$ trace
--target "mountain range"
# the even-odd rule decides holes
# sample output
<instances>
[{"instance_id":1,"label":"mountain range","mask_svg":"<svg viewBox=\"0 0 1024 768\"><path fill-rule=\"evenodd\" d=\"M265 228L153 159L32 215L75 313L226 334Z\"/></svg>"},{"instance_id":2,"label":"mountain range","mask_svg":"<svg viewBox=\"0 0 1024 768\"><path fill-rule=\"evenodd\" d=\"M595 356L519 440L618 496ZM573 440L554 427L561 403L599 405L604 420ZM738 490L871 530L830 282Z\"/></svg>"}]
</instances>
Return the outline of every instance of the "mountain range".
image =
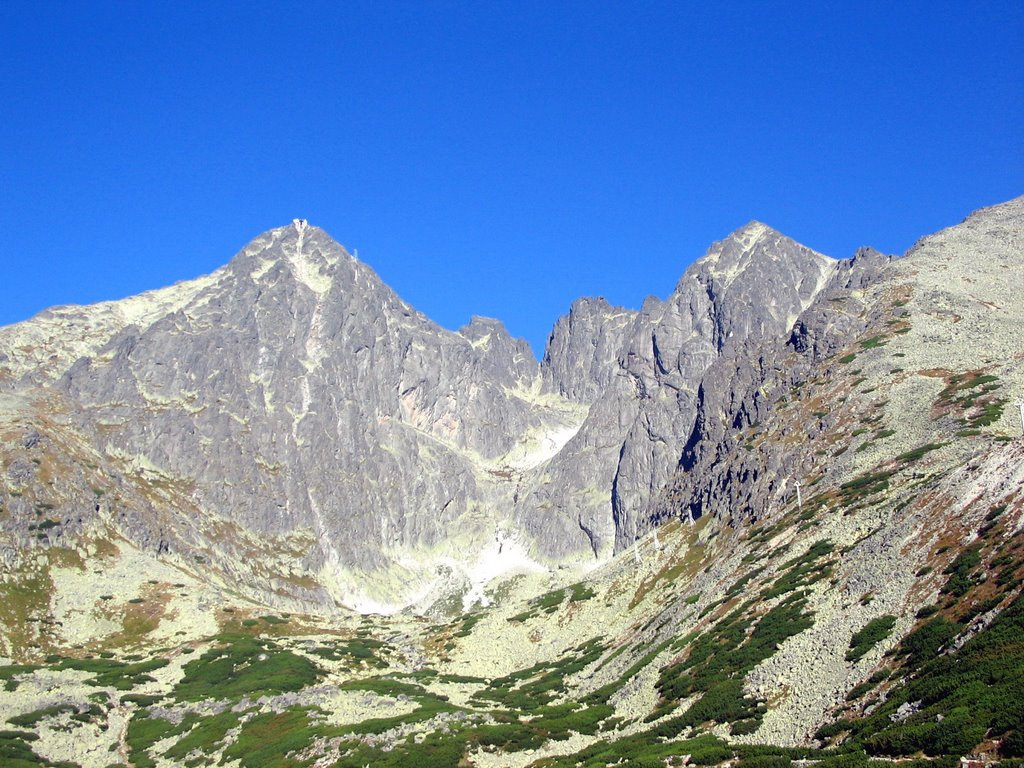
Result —
<instances>
[{"instance_id":1,"label":"mountain range","mask_svg":"<svg viewBox=\"0 0 1024 768\"><path fill-rule=\"evenodd\" d=\"M456 333L442 329L401 300L378 276L319 229L299 221L257 237L224 267L208 276L120 302L54 309L0 332L3 387L26 404L37 394L59 400L73 434L99 456L94 490L103 490L103 503L89 524L108 524L139 547L206 564L258 596L270 582L279 598L307 605L393 611L467 586L481 569L493 572L496 546L512 568L523 562L589 568L627 547L652 524L654 499L669 479L695 424L699 383L711 364L743 343L782 336L845 267L755 222L715 245L686 273L666 301L649 300L639 312L609 306L603 299L580 299L556 323L540 364L524 341L513 339L499 321L477 317ZM272 553L283 549L302 554L274 566ZM60 515L84 504L76 497Z\"/></svg>"},{"instance_id":2,"label":"mountain range","mask_svg":"<svg viewBox=\"0 0 1024 768\"><path fill-rule=\"evenodd\" d=\"M649 298L638 311L583 297L555 322L541 361L495 319L479 317L453 333L416 311L325 232L301 220L262 234L212 274L125 300L52 309L0 331L0 548L2 605L0 718L29 729L0 738L0 755L79 765L364 765L654 765L733 762L756 768L809 758L837 767L873 758L1024 757L1019 688L1024 656L1010 638L1021 621L1024 425L1024 304L1024 197L979 211L895 258L866 247L845 260L819 254L756 221L730 234L689 267L666 299ZM984 667L994 648L1004 661Z\"/></svg>"}]
</instances>

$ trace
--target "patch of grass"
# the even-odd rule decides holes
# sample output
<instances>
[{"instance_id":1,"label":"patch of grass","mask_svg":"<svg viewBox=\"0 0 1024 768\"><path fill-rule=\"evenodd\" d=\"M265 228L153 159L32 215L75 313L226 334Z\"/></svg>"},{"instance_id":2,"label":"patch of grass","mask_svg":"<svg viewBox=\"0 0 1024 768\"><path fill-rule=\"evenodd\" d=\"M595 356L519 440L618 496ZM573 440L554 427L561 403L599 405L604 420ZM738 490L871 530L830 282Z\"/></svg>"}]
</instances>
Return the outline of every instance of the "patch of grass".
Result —
<instances>
[{"instance_id":1,"label":"patch of grass","mask_svg":"<svg viewBox=\"0 0 1024 768\"><path fill-rule=\"evenodd\" d=\"M857 661L869 652L876 644L890 635L897 621L896 617L891 615L884 615L871 620L860 630L853 635L850 641L850 647L846 654L846 661Z\"/></svg>"},{"instance_id":2,"label":"patch of grass","mask_svg":"<svg viewBox=\"0 0 1024 768\"><path fill-rule=\"evenodd\" d=\"M991 425L1001 418L1007 401L993 394L1002 387L997 376L979 371L969 371L962 374L955 374L948 377L946 386L940 393L935 404L942 412L959 412L961 424L966 428L960 431L970 434L982 427Z\"/></svg>"},{"instance_id":3,"label":"patch of grass","mask_svg":"<svg viewBox=\"0 0 1024 768\"><path fill-rule=\"evenodd\" d=\"M932 658L961 631L962 625L950 621L939 614L904 637L895 655L905 657L908 665L915 668L925 661Z\"/></svg>"},{"instance_id":4,"label":"patch of grass","mask_svg":"<svg viewBox=\"0 0 1024 768\"><path fill-rule=\"evenodd\" d=\"M45 719L57 716L63 713L78 712L78 707L72 704L59 704L8 718L7 723L16 727L23 728L33 728Z\"/></svg>"},{"instance_id":5,"label":"patch of grass","mask_svg":"<svg viewBox=\"0 0 1024 768\"><path fill-rule=\"evenodd\" d=\"M753 570L733 583L725 592L725 597L730 598L738 596L750 582L764 572L765 567L760 567Z\"/></svg>"},{"instance_id":6,"label":"patch of grass","mask_svg":"<svg viewBox=\"0 0 1024 768\"><path fill-rule=\"evenodd\" d=\"M206 699L235 699L245 696L265 695L300 690L319 681L322 672L313 662L288 650L281 649L272 642L238 634L222 636L223 645L211 649L183 666L183 677L174 690L173 697L183 701L198 701Z\"/></svg>"},{"instance_id":7,"label":"patch of grass","mask_svg":"<svg viewBox=\"0 0 1024 768\"><path fill-rule=\"evenodd\" d=\"M154 678L149 673L168 665L168 660L161 658L154 658L144 661L128 663L105 658L79 659L63 658L54 665L59 669L69 669L92 673L93 677L89 684L100 686L109 686L122 691L130 690L147 682L153 682Z\"/></svg>"},{"instance_id":8,"label":"patch of grass","mask_svg":"<svg viewBox=\"0 0 1024 768\"><path fill-rule=\"evenodd\" d=\"M897 456L896 460L903 463L909 463L917 461L927 454L943 447L946 443L929 443L918 447L910 451L904 453Z\"/></svg>"},{"instance_id":9,"label":"patch of grass","mask_svg":"<svg viewBox=\"0 0 1024 768\"><path fill-rule=\"evenodd\" d=\"M125 740L129 753L132 766L136 768L156 768L157 764L154 758L150 755L149 751L155 743L173 734L174 724L169 721L159 718L151 718L148 710L140 709L132 717L128 724Z\"/></svg>"},{"instance_id":10,"label":"patch of grass","mask_svg":"<svg viewBox=\"0 0 1024 768\"><path fill-rule=\"evenodd\" d=\"M582 583L578 583L570 586L569 588L569 599L570 603L586 601L594 597L596 594L592 588Z\"/></svg>"},{"instance_id":11,"label":"patch of grass","mask_svg":"<svg viewBox=\"0 0 1024 768\"><path fill-rule=\"evenodd\" d=\"M165 752L165 757L175 761L183 761L194 749L206 754L213 754L224 740L228 732L239 725L243 713L228 710L205 718L195 713L188 713L175 731L185 735Z\"/></svg>"},{"instance_id":12,"label":"patch of grass","mask_svg":"<svg viewBox=\"0 0 1024 768\"><path fill-rule=\"evenodd\" d=\"M461 621L460 627L454 634L455 637L465 637L470 635L473 627L483 618L484 614L482 612L466 615Z\"/></svg>"},{"instance_id":13,"label":"patch of grass","mask_svg":"<svg viewBox=\"0 0 1024 768\"><path fill-rule=\"evenodd\" d=\"M34 620L49 613L49 601L53 586L48 569L10 573L4 582L0 583L0 626L5 627L5 635L10 647L9 655L17 658L26 655L34 645L41 645L46 640L41 635L39 624Z\"/></svg>"},{"instance_id":14,"label":"patch of grass","mask_svg":"<svg viewBox=\"0 0 1024 768\"><path fill-rule=\"evenodd\" d=\"M65 762L52 762L37 754L32 748L31 744L39 739L38 735L31 732L12 730L0 730L0 764L7 768L78 768L76 764Z\"/></svg>"},{"instance_id":15,"label":"patch of grass","mask_svg":"<svg viewBox=\"0 0 1024 768\"><path fill-rule=\"evenodd\" d=\"M541 612L549 614L554 612L561 606L572 589L581 590L570 599L574 601L585 600L593 596L593 592L586 594L588 589L581 584L576 584L571 587L551 591L530 600L531 609L509 618L508 622L524 622L539 615ZM579 596L577 600L575 595Z\"/></svg>"},{"instance_id":16,"label":"patch of grass","mask_svg":"<svg viewBox=\"0 0 1024 768\"><path fill-rule=\"evenodd\" d=\"M768 600L811 585L831 575L832 571L831 564L821 561L835 549L829 540L818 540L805 553L784 563L780 568L783 573L770 587L761 593L760 599Z\"/></svg>"},{"instance_id":17,"label":"patch of grass","mask_svg":"<svg viewBox=\"0 0 1024 768\"><path fill-rule=\"evenodd\" d=\"M974 573L981 563L981 544L979 543L963 550L943 572L950 577L940 591L944 594L948 594L957 597L963 597L977 582Z\"/></svg>"},{"instance_id":18,"label":"patch of grass","mask_svg":"<svg viewBox=\"0 0 1024 768\"><path fill-rule=\"evenodd\" d=\"M552 704L559 696L565 693L565 679L595 662L604 652L604 647L598 638L594 638L567 653L560 659L549 662L544 662L493 680L487 688L476 693L475 700L482 707L494 702L508 709L523 711L533 711Z\"/></svg>"},{"instance_id":19,"label":"patch of grass","mask_svg":"<svg viewBox=\"0 0 1024 768\"><path fill-rule=\"evenodd\" d=\"M294 756L298 753L309 748L318 734L316 729L310 726L309 717L310 709L300 708L278 713L272 712L256 715L244 723L236 740L224 750L222 763L237 760L247 768L296 768L307 761L299 762Z\"/></svg>"},{"instance_id":20,"label":"patch of grass","mask_svg":"<svg viewBox=\"0 0 1024 768\"><path fill-rule=\"evenodd\" d=\"M8 692L12 692L17 690L19 682L16 677L23 674L30 674L40 668L33 665L4 665L0 667L0 682L3 682L4 690Z\"/></svg>"},{"instance_id":21,"label":"patch of grass","mask_svg":"<svg viewBox=\"0 0 1024 768\"><path fill-rule=\"evenodd\" d=\"M858 700L875 688L889 676L889 669L883 669L873 675L867 680L857 685L846 694L845 701L852 702Z\"/></svg>"},{"instance_id":22,"label":"patch of grass","mask_svg":"<svg viewBox=\"0 0 1024 768\"><path fill-rule=\"evenodd\" d=\"M338 640L313 649L311 653L325 659L336 661L346 660L355 663L382 669L388 666L381 656L382 652L392 650L385 642L368 637L357 637L344 640Z\"/></svg>"},{"instance_id":23,"label":"patch of grass","mask_svg":"<svg viewBox=\"0 0 1024 768\"><path fill-rule=\"evenodd\" d=\"M656 686L661 696L659 707L646 719L650 722L672 712L681 700L700 694L700 698L683 714L673 719L671 736L704 723L729 723L748 721L744 728L749 728L758 723L766 710L764 703L745 697L743 690L744 676L762 661L773 655L782 642L812 626L813 618L806 610L807 600L803 593L795 593L761 616L753 612L754 600L742 605L689 644L689 652L684 660L661 670ZM795 568L800 563L799 559L791 562Z\"/></svg>"},{"instance_id":24,"label":"patch of grass","mask_svg":"<svg viewBox=\"0 0 1024 768\"><path fill-rule=\"evenodd\" d=\"M863 474L847 482L840 485L839 492L842 500L846 506L869 496L887 489L889 485L889 480L896 472L884 470L876 472Z\"/></svg>"},{"instance_id":25,"label":"patch of grass","mask_svg":"<svg viewBox=\"0 0 1024 768\"><path fill-rule=\"evenodd\" d=\"M1018 594L1012 605L958 650L937 656L937 651L955 637L961 627L941 617L932 618L904 639L898 654L907 659L907 670L900 675L903 682L888 691L886 701L868 716L839 723L827 730L846 729L850 744L864 746L869 753L892 758L910 756L920 752L933 757L946 756L956 759L971 752L983 739L998 745L1003 757L1018 757L1012 736L1020 731L1024 709L1024 603ZM916 703L908 717L892 718L899 708L911 702Z\"/></svg>"},{"instance_id":26,"label":"patch of grass","mask_svg":"<svg viewBox=\"0 0 1024 768\"><path fill-rule=\"evenodd\" d=\"M458 711L457 707L449 703L447 697L431 693L421 686L387 678L370 678L350 681L341 686L342 690L364 690L392 698L403 696L417 702L418 706L413 712L394 717L369 719L356 723L334 727L337 733L378 734L404 726L428 720L441 713Z\"/></svg>"}]
</instances>

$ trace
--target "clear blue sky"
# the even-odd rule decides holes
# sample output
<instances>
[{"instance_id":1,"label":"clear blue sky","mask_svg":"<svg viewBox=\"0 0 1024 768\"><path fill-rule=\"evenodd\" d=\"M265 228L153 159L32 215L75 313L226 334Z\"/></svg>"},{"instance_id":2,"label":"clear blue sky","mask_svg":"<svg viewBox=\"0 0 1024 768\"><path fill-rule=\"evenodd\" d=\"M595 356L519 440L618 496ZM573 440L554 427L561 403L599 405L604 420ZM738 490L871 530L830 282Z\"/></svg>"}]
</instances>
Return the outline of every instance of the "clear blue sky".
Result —
<instances>
[{"instance_id":1,"label":"clear blue sky","mask_svg":"<svg viewBox=\"0 0 1024 768\"><path fill-rule=\"evenodd\" d=\"M116 3L0 2L0 325L24 319L50 305L117 298L212 271L263 230L303 217L323 227L377 270L404 298L446 327L457 328L475 313L496 316L540 350L554 320L579 295L601 295L636 308L647 294L667 295L687 265L711 243L751 219L759 219L817 250L842 258L864 243L901 253L921 235L957 222L971 210L1024 194L1024 3L1011 2L544 2Z\"/></svg>"}]
</instances>

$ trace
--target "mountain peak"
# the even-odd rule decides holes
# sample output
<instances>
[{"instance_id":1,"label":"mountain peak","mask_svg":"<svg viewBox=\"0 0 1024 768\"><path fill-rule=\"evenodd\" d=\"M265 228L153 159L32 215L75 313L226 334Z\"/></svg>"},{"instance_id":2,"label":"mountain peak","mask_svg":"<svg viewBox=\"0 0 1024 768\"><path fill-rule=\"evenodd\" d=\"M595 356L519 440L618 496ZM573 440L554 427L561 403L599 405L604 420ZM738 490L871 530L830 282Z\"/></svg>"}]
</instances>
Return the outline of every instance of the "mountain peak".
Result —
<instances>
[{"instance_id":1,"label":"mountain peak","mask_svg":"<svg viewBox=\"0 0 1024 768\"><path fill-rule=\"evenodd\" d=\"M757 220L752 220L730 233L725 239L713 244L709 252L715 250L716 246L726 243L735 243L745 250L753 250L758 244L773 242L781 242L802 247L796 241L770 226Z\"/></svg>"},{"instance_id":2,"label":"mountain peak","mask_svg":"<svg viewBox=\"0 0 1024 768\"><path fill-rule=\"evenodd\" d=\"M728 238L743 239L758 239L768 236L783 236L778 231L766 224L757 220L751 220L730 234Z\"/></svg>"},{"instance_id":3,"label":"mountain peak","mask_svg":"<svg viewBox=\"0 0 1024 768\"><path fill-rule=\"evenodd\" d=\"M370 272L369 268L357 269L338 269L343 265L353 265L358 262L353 255L322 228L309 224L308 220L296 218L289 224L268 230L252 239L229 263L228 268L237 275L247 277L257 283L275 283L281 275L289 275L319 296L329 291L336 277L347 272L354 278L356 272Z\"/></svg>"},{"instance_id":4,"label":"mountain peak","mask_svg":"<svg viewBox=\"0 0 1024 768\"><path fill-rule=\"evenodd\" d=\"M697 263L713 276L729 284L736 277L749 268L758 264L788 262L815 262L821 270L833 266L835 262L832 258L814 251L762 222L752 220L723 239L712 244L706 253Z\"/></svg>"}]
</instances>

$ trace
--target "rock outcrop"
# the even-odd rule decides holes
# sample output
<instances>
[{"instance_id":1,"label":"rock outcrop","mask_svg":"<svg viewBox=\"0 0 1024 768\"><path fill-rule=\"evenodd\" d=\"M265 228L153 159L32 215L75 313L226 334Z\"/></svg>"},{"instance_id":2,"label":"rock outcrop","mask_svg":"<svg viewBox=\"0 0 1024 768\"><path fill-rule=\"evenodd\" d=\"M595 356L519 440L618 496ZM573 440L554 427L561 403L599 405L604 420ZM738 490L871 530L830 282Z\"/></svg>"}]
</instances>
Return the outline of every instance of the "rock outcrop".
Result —
<instances>
[{"instance_id":1,"label":"rock outcrop","mask_svg":"<svg viewBox=\"0 0 1024 768\"><path fill-rule=\"evenodd\" d=\"M603 390L591 404L589 415L575 437L547 468L548 481L531 491L526 508L575 510L577 524L586 534L597 557L628 547L648 526L654 511L653 500L677 466L696 418L698 389L703 375L716 360L733 354L748 340L785 340L796 318L814 301L839 264L755 221L710 248L706 255L689 268L667 300L649 299L627 326L621 313L595 308L612 330L595 329L593 304L578 304L557 324L544 359L545 371L568 393L584 391L566 372L586 371L592 358L579 351L594 349L594 357L609 358L608 341L614 335L622 339ZM583 340L567 338L566 329L578 329ZM543 541L564 540L565 532L543 537ZM589 376L590 392L599 379Z\"/></svg>"}]
</instances>

